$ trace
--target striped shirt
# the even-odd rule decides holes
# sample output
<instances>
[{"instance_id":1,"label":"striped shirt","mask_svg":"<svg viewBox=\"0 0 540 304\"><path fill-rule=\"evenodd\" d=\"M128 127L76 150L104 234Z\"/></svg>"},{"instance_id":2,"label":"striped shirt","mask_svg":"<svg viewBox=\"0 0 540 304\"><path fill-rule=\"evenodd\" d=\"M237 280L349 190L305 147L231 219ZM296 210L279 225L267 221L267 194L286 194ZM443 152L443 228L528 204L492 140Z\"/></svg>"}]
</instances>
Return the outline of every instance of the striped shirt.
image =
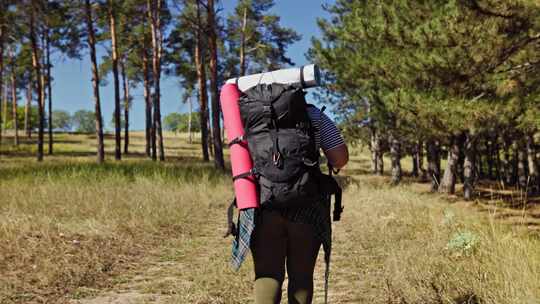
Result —
<instances>
[{"instance_id":1,"label":"striped shirt","mask_svg":"<svg viewBox=\"0 0 540 304\"><path fill-rule=\"evenodd\" d=\"M339 130L333 121L324 113L318 108L312 105L308 106L308 114L310 118L315 129L315 138L317 146L321 148L325 152L332 149L345 144L342 136Z\"/></svg>"}]
</instances>

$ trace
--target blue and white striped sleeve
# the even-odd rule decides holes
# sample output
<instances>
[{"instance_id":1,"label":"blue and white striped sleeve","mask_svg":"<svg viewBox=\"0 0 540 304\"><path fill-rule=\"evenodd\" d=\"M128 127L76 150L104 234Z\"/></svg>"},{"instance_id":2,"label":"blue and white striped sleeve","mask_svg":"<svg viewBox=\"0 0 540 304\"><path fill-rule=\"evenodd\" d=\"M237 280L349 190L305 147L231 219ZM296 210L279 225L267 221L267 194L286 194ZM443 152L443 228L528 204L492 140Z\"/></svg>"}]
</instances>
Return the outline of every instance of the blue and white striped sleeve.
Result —
<instances>
[{"instance_id":1,"label":"blue and white striped sleeve","mask_svg":"<svg viewBox=\"0 0 540 304\"><path fill-rule=\"evenodd\" d=\"M335 124L327 115L323 113L316 107L310 106L308 109L308 114L316 131L315 133L316 141L317 145L325 152L327 151L345 144L344 140L339 130Z\"/></svg>"}]
</instances>

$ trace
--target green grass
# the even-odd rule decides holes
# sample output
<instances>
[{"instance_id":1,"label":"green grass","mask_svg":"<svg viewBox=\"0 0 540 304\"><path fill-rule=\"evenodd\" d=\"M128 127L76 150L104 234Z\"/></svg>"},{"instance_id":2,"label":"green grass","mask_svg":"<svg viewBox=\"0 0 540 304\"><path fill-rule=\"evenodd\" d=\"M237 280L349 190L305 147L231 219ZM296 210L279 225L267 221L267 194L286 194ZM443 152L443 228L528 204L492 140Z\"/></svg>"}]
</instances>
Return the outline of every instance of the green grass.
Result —
<instances>
[{"instance_id":1,"label":"green grass","mask_svg":"<svg viewBox=\"0 0 540 304\"><path fill-rule=\"evenodd\" d=\"M0 169L0 303L105 303L113 301L120 303L251 303L252 267L249 257L238 274L229 268L230 239L222 239L225 228L225 210L232 196L230 175L216 172L212 164L198 161L199 143L188 144L185 136L166 136L168 162L155 163L145 159L142 133L133 135L133 154L118 163L109 158L104 166L94 164L92 137L84 135L60 135L55 156L49 157L41 164L35 162L32 147L27 142L18 148L2 146ZM449 303L470 303L517 304L540 303L540 235L518 210L512 213L512 222L505 221L510 211L504 209L484 208L482 204L464 203L425 191L429 187L407 179L402 186L389 188L387 178L367 175L369 161L367 153L355 150L342 180L347 184L344 196L345 210L342 221L334 224L334 243L330 287L331 303ZM315 303L322 303L323 263L320 259L317 267ZM106 145L110 154L112 145L109 138Z\"/></svg>"}]
</instances>

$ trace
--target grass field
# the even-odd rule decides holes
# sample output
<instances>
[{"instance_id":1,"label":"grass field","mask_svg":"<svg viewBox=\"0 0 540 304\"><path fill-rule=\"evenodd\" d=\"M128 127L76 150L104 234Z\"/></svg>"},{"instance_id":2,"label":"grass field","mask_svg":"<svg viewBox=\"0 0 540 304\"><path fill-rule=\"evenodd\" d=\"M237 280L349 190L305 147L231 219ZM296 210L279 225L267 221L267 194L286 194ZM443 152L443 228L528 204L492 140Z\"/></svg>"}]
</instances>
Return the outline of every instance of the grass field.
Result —
<instances>
[{"instance_id":1,"label":"grass field","mask_svg":"<svg viewBox=\"0 0 540 304\"><path fill-rule=\"evenodd\" d=\"M166 135L167 159L165 163L154 163L145 159L142 133L133 133L133 153L120 163L108 158L106 165L94 165L94 139L86 135L59 135L55 154L39 164L34 161L34 146L26 142L18 148L2 146L0 160L0 303L77 303L86 304L109 303L251 303L252 271L251 260L247 260L239 273L229 269L230 239L222 238L226 225L225 210L232 196L230 175L214 172L212 164L200 162L198 143L188 144L185 136ZM344 198L345 210L342 221L334 224L334 244L330 286L330 303L451 303L540 304L540 213L536 206L519 209L501 207L497 196L482 202L470 203L427 193L428 186L408 179L400 187L389 187L386 178L368 175L369 156L358 149L353 151L350 164L343 172L341 180L346 187ZM321 258L317 265L315 303L323 303L323 263ZM106 144L110 155L112 143L109 137Z\"/></svg>"}]
</instances>

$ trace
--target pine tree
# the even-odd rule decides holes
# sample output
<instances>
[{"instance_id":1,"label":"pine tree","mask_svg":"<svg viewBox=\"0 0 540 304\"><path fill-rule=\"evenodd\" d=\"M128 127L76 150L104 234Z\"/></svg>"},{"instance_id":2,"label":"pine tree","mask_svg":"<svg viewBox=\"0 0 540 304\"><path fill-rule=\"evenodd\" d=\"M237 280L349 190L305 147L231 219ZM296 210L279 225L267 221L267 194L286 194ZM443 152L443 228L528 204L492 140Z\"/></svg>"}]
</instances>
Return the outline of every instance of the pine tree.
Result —
<instances>
[{"instance_id":1,"label":"pine tree","mask_svg":"<svg viewBox=\"0 0 540 304\"><path fill-rule=\"evenodd\" d=\"M462 170L470 199L475 179L473 167L482 168L482 159L487 159L492 171L498 167L497 148L502 136L492 130L515 130L523 140L526 128L534 134L538 131L537 119L526 119L525 113L537 113L538 104L527 102L538 98L538 61L540 34L540 5L532 1L452 1L442 4L437 1L410 1L406 0L386 2L347 1L341 0L326 8L332 16L329 20L318 20L324 37L320 40L315 39L308 56L328 71L324 76L328 81L328 95L336 104L336 109L341 117L357 116L363 111L362 100L367 98L374 104L368 116L371 121L371 134L390 134L402 143L425 141L433 191L442 185L441 191L453 192L458 175ZM439 180L441 148L445 148L449 157L443 180ZM524 161L524 141L520 141L517 152L519 168ZM488 138L488 148L484 151L477 150L478 138ZM515 121L524 121L518 125Z\"/></svg>"},{"instance_id":2,"label":"pine tree","mask_svg":"<svg viewBox=\"0 0 540 304\"><path fill-rule=\"evenodd\" d=\"M269 13L269 11L275 4L273 0L240 0L235 8L234 12L228 16L227 23L227 32L229 51L233 61L238 63L238 70L232 74L242 76L246 74L258 73L264 70L272 70L281 68L284 64L289 65L293 65L292 60L286 56L286 50L289 45L301 39L300 35L292 29L280 26L280 17Z\"/></svg>"}]
</instances>

